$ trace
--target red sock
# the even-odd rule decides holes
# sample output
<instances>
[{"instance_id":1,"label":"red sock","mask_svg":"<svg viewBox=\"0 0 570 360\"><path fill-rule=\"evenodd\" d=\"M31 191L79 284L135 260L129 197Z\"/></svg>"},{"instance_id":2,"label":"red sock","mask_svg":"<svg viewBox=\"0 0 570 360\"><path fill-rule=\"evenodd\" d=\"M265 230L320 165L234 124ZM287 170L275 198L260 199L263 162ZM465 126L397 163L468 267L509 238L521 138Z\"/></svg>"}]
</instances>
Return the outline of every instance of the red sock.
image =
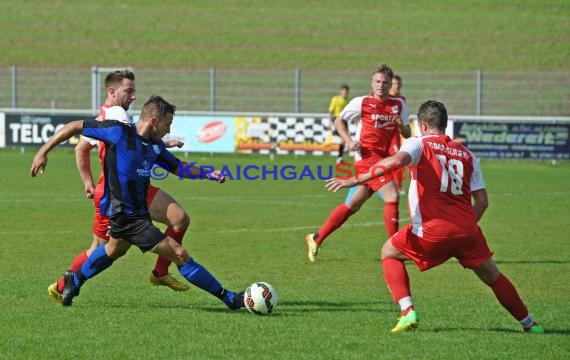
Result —
<instances>
[{"instance_id":1,"label":"red sock","mask_svg":"<svg viewBox=\"0 0 570 360\"><path fill-rule=\"evenodd\" d=\"M500 274L496 281L490 286L496 297L503 307L508 310L515 319L519 321L523 319L529 315L527 308L519 296L513 284L502 274Z\"/></svg>"},{"instance_id":2,"label":"red sock","mask_svg":"<svg viewBox=\"0 0 570 360\"><path fill-rule=\"evenodd\" d=\"M399 203L397 202L384 202L384 220L387 233L389 238L393 235L398 231L399 225L399 211L398 207Z\"/></svg>"},{"instance_id":3,"label":"red sock","mask_svg":"<svg viewBox=\"0 0 570 360\"><path fill-rule=\"evenodd\" d=\"M87 253L88 252L84 251L78 255L73 261L69 268L69 270L76 272L81 269L81 266L85 263L88 258ZM64 280L62 276L58 281L57 284L57 288L58 292L63 293L64 287Z\"/></svg>"},{"instance_id":4,"label":"red sock","mask_svg":"<svg viewBox=\"0 0 570 360\"><path fill-rule=\"evenodd\" d=\"M395 303L397 303L400 299L411 296L410 286L408 274L404 265L403 261L390 258L386 258L382 260L383 275L386 283Z\"/></svg>"},{"instance_id":5,"label":"red sock","mask_svg":"<svg viewBox=\"0 0 570 360\"><path fill-rule=\"evenodd\" d=\"M154 275L160 277L168 275L168 269L171 263L171 260L159 256L157 259L154 270L153 271ZM176 242L181 243L186 231L186 229L179 231L174 230L172 227L168 227L164 233L176 241Z\"/></svg>"},{"instance_id":6,"label":"red sock","mask_svg":"<svg viewBox=\"0 0 570 360\"><path fill-rule=\"evenodd\" d=\"M320 246L328 236L342 225L353 213L353 212L344 202L335 208L330 214L328 218L317 233L319 235L313 240Z\"/></svg>"}]
</instances>

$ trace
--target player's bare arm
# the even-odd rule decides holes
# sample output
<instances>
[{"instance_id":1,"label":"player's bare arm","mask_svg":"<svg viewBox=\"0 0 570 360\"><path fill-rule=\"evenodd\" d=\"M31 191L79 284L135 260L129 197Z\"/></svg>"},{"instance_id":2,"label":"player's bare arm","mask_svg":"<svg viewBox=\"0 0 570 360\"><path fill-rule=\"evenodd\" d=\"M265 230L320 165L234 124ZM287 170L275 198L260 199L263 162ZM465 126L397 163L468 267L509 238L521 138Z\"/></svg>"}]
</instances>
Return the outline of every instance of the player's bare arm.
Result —
<instances>
[{"instance_id":1,"label":"player's bare arm","mask_svg":"<svg viewBox=\"0 0 570 360\"><path fill-rule=\"evenodd\" d=\"M400 121L399 126L401 134L404 138L409 138L411 135L411 129L410 125L405 125L401 122Z\"/></svg>"},{"instance_id":2,"label":"player's bare arm","mask_svg":"<svg viewBox=\"0 0 570 360\"><path fill-rule=\"evenodd\" d=\"M180 148L184 146L184 142L183 142L179 140L165 140L164 143L166 148L172 148L176 147Z\"/></svg>"},{"instance_id":3,"label":"player's bare arm","mask_svg":"<svg viewBox=\"0 0 570 360\"><path fill-rule=\"evenodd\" d=\"M473 207L475 212L477 216L477 221L479 221L483 215L488 206L488 198L487 194L486 189L480 189L472 192L473 203Z\"/></svg>"},{"instance_id":4,"label":"player's bare arm","mask_svg":"<svg viewBox=\"0 0 570 360\"><path fill-rule=\"evenodd\" d=\"M375 178L383 176L388 170L409 165L413 159L411 157L407 152L401 151L392 156L381 160L372 166L370 170L367 174L361 175L348 179L343 180L336 178L332 178L326 181L325 186L328 191L335 192L342 188L354 187Z\"/></svg>"},{"instance_id":5,"label":"player's bare arm","mask_svg":"<svg viewBox=\"0 0 570 360\"><path fill-rule=\"evenodd\" d=\"M31 171L31 176L34 177L36 176L38 172L42 172L46 169L48 160L47 155L54 147L63 142L67 140L73 136L81 133L83 128L84 120L77 120L68 123L65 126L55 133L53 137L39 149L34 157L32 164Z\"/></svg>"},{"instance_id":6,"label":"player's bare arm","mask_svg":"<svg viewBox=\"0 0 570 360\"><path fill-rule=\"evenodd\" d=\"M93 145L86 140L82 137L78 143L75 148L75 152L76 164L85 188L85 193L88 199L92 199L94 195L95 185L93 179L90 163L90 151L97 145Z\"/></svg>"},{"instance_id":7,"label":"player's bare arm","mask_svg":"<svg viewBox=\"0 0 570 360\"><path fill-rule=\"evenodd\" d=\"M340 135L347 145L350 151L354 151L359 149L360 145L359 143L353 140L349 133L348 129L347 122L345 119L339 118L334 123L336 129L339 135Z\"/></svg>"},{"instance_id":8,"label":"player's bare arm","mask_svg":"<svg viewBox=\"0 0 570 360\"><path fill-rule=\"evenodd\" d=\"M409 124L407 125L406 126L402 120L401 116L398 116L395 120L400 130L401 135L405 138L409 138L411 135L411 128Z\"/></svg>"}]
</instances>

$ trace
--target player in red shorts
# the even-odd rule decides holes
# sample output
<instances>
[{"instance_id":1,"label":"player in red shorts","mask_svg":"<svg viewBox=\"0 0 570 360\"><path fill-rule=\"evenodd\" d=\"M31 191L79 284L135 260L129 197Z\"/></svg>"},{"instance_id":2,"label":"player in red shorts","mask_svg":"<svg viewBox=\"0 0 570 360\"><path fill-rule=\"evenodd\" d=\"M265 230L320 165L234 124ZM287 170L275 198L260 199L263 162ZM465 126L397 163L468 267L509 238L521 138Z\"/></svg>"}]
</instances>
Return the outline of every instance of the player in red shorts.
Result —
<instances>
[{"instance_id":1,"label":"player in red shorts","mask_svg":"<svg viewBox=\"0 0 570 360\"><path fill-rule=\"evenodd\" d=\"M378 161L389 156L389 148L395 133L399 130L405 137L409 137L411 132L408 120L401 117L405 104L401 99L389 97L388 93L390 88L393 75L392 69L383 63L372 74L371 86L373 91L369 95L355 98L345 107L335 125L339 134L344 140L349 150L355 153L355 170L357 174L368 169ZM378 190L384 199L384 220L387 232L390 237L398 230L399 222L399 195L393 181L389 179L372 179L357 188L346 201L336 207L330 214L327 220L317 232L305 236L308 252L308 258L310 262L314 262L322 244L327 237L337 229L369 199ZM347 120L357 123L356 134L354 140L350 135L347 128Z\"/></svg>"},{"instance_id":2,"label":"player in red shorts","mask_svg":"<svg viewBox=\"0 0 570 360\"><path fill-rule=\"evenodd\" d=\"M99 145L99 157L102 165L105 151L105 147L96 140L82 137L76 148L76 163L85 187L86 196L93 199L95 210L93 225L93 240L90 248L80 253L73 261L69 268L72 271L77 271L87 259L93 250L100 245L109 241L109 218L101 214L99 204L104 192L104 175L102 171L97 185L94 184L90 166L90 150ZM108 119L128 123L132 122L127 110L136 98L135 77L131 70L119 70L108 74L105 79L105 85L107 96L105 103L100 109L97 120L104 121ZM189 217L181 206L170 195L159 188L150 185L147 194L147 203L153 220L167 225L166 234L181 243L190 222ZM159 256L149 279L153 285L164 285L176 291L187 291L189 286L179 281L169 274L168 269L172 261ZM48 287L48 294L60 303L64 286L63 277ZM165 142L167 147L181 146L180 142L174 140Z\"/></svg>"},{"instance_id":3,"label":"player in red shorts","mask_svg":"<svg viewBox=\"0 0 570 360\"><path fill-rule=\"evenodd\" d=\"M383 246L381 255L384 278L395 302L399 304L402 314L398 323L391 331L397 333L417 327L419 319L412 301L408 275L403 260L413 260L421 272L439 265L453 257L457 258L463 267L472 269L479 278L490 287L498 300L521 325L526 332L543 333L544 329L534 321L513 285L499 270L492 258L492 253L480 228L477 224L489 204L483 178L477 159L466 147L444 135L447 124L447 112L443 104L435 101L429 101L421 105L418 114L419 125L422 136L408 139L398 153L375 164L368 173L358 178L343 180L335 178L328 181L326 186L331 191L354 186L375 177L381 177L391 168L411 165L411 178L408 198L411 223L391 237Z\"/></svg>"},{"instance_id":4,"label":"player in red shorts","mask_svg":"<svg viewBox=\"0 0 570 360\"><path fill-rule=\"evenodd\" d=\"M402 110L401 118L409 122L409 115L407 106L406 97L401 93L401 89L403 85L401 75L394 75L389 93L389 96L395 98L399 98L403 101L405 106L403 112ZM390 148L389 154L390 156L398 152L401 146L402 138L399 130L395 133L391 143ZM405 175L401 172L397 172L393 174L393 179L398 191L400 195L404 195L405 191L402 187L402 181Z\"/></svg>"}]
</instances>

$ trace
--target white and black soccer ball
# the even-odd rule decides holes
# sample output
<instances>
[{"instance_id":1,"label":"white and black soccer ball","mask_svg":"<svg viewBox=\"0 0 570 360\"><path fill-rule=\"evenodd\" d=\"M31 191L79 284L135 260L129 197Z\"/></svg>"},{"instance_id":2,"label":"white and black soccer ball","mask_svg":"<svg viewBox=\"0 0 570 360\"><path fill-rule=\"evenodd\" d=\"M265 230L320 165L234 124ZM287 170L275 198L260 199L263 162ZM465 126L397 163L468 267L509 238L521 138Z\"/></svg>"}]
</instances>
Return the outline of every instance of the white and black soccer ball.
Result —
<instances>
[{"instance_id":1,"label":"white and black soccer ball","mask_svg":"<svg viewBox=\"0 0 570 360\"><path fill-rule=\"evenodd\" d=\"M255 282L248 287L245 291L244 298L244 302L245 306L252 314L263 315L271 314L274 310L278 302L278 295L274 288L270 284L263 282Z\"/></svg>"}]
</instances>

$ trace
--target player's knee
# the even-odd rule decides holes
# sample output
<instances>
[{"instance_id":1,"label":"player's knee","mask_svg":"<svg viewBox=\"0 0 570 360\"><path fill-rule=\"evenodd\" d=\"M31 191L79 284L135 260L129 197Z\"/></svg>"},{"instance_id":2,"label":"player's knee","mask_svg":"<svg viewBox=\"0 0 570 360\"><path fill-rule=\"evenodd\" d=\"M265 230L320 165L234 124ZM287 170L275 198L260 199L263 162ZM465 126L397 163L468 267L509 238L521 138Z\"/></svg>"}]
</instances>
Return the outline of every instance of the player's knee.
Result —
<instances>
[{"instance_id":1,"label":"player's knee","mask_svg":"<svg viewBox=\"0 0 570 360\"><path fill-rule=\"evenodd\" d=\"M496 279L490 273L486 272L481 272L477 273L478 276L486 285L491 286Z\"/></svg>"},{"instance_id":2,"label":"player's knee","mask_svg":"<svg viewBox=\"0 0 570 360\"><path fill-rule=\"evenodd\" d=\"M175 254L180 264L186 263L190 258L189 254L188 253L182 246L179 247L175 249Z\"/></svg>"},{"instance_id":3,"label":"player's knee","mask_svg":"<svg viewBox=\"0 0 570 360\"><path fill-rule=\"evenodd\" d=\"M103 244L106 244L108 241L109 240L95 235L94 235L92 244L95 248Z\"/></svg>"},{"instance_id":4,"label":"player's knee","mask_svg":"<svg viewBox=\"0 0 570 360\"><path fill-rule=\"evenodd\" d=\"M179 232L181 231L185 231L190 225L190 218L186 212L180 207L175 213L170 220L171 225L175 231Z\"/></svg>"},{"instance_id":5,"label":"player's knee","mask_svg":"<svg viewBox=\"0 0 570 360\"><path fill-rule=\"evenodd\" d=\"M500 272L494 263L486 262L474 270L477 276L486 284L490 286L495 282L500 275Z\"/></svg>"},{"instance_id":6,"label":"player's knee","mask_svg":"<svg viewBox=\"0 0 570 360\"><path fill-rule=\"evenodd\" d=\"M396 191L391 191L384 194L383 193L384 201L386 202L395 203L399 203L399 193Z\"/></svg>"},{"instance_id":7,"label":"player's knee","mask_svg":"<svg viewBox=\"0 0 570 360\"><path fill-rule=\"evenodd\" d=\"M353 213L357 212L361 208L361 204L347 204L347 206L352 212Z\"/></svg>"},{"instance_id":8,"label":"player's knee","mask_svg":"<svg viewBox=\"0 0 570 360\"><path fill-rule=\"evenodd\" d=\"M114 259L120 258L121 257L125 255L128 249L124 247L111 244L107 244L106 249L108 256Z\"/></svg>"},{"instance_id":9,"label":"player's knee","mask_svg":"<svg viewBox=\"0 0 570 360\"><path fill-rule=\"evenodd\" d=\"M381 260L391 257L392 253L390 244L389 243L390 239L383 244L383 245L380 252L381 258Z\"/></svg>"}]
</instances>

